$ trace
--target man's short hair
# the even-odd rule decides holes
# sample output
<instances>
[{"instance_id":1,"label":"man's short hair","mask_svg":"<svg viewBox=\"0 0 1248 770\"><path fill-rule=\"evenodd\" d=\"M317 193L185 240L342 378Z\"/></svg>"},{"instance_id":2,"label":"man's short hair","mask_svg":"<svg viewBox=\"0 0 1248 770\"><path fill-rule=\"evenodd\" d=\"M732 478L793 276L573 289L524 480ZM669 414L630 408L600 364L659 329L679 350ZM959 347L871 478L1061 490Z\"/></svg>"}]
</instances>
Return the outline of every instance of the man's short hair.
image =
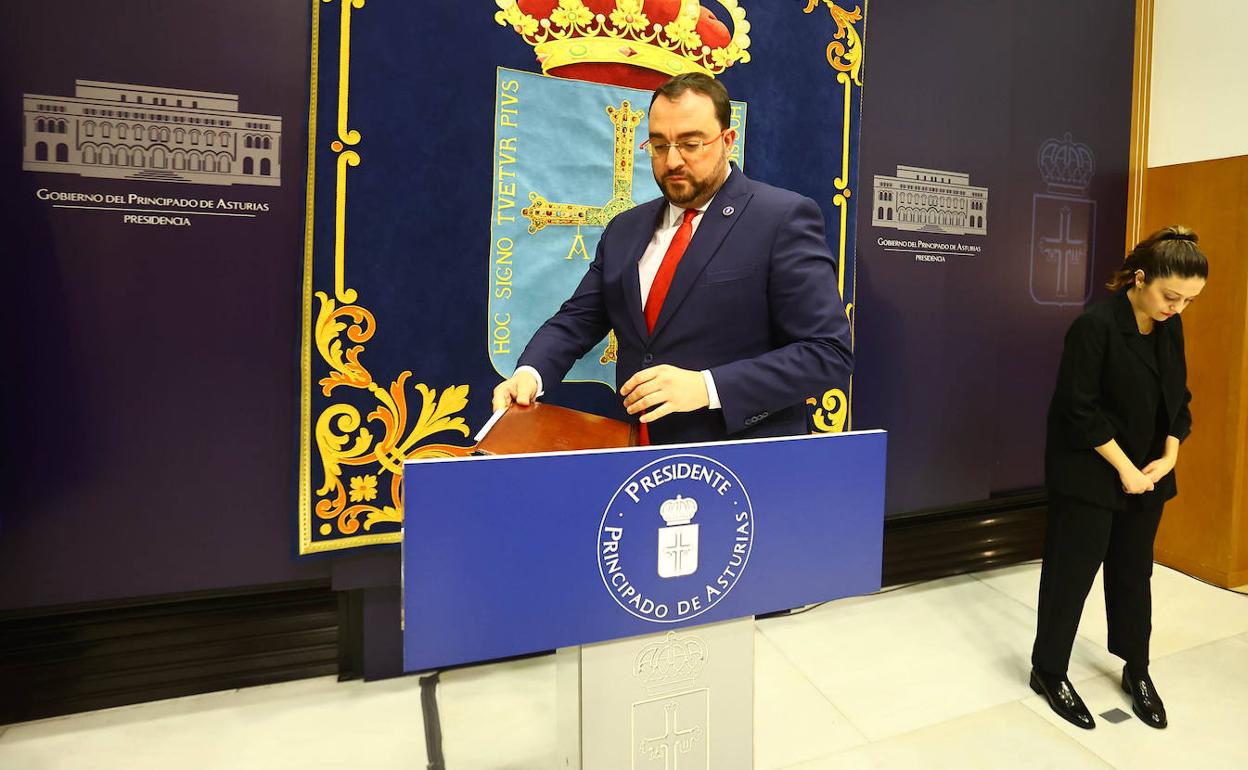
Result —
<instances>
[{"instance_id":1,"label":"man's short hair","mask_svg":"<svg viewBox=\"0 0 1248 770\"><path fill-rule=\"evenodd\" d=\"M707 96L712 100L718 120L722 129L728 129L730 125L731 108L728 93L722 83L713 77L700 73L686 73L673 77L654 91L650 105L661 95L670 100L676 100L687 91L693 91Z\"/></svg>"}]
</instances>

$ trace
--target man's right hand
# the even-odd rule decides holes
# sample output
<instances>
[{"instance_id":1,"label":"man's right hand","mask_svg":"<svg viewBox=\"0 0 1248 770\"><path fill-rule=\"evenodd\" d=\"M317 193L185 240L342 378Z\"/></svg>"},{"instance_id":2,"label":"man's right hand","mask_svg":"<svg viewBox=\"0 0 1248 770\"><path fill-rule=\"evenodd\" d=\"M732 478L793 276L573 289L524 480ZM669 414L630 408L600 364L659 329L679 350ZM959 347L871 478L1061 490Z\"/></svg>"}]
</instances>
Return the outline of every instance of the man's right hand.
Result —
<instances>
[{"instance_id":1,"label":"man's right hand","mask_svg":"<svg viewBox=\"0 0 1248 770\"><path fill-rule=\"evenodd\" d=\"M506 409L514 403L524 406L530 406L537 395L538 385L536 378L528 371L519 371L510 378L502 382L494 389L492 405L494 411Z\"/></svg>"},{"instance_id":2,"label":"man's right hand","mask_svg":"<svg viewBox=\"0 0 1248 770\"><path fill-rule=\"evenodd\" d=\"M1150 478L1138 469L1133 466L1131 468L1120 473L1120 477L1124 491L1130 494L1140 494L1154 490L1154 483Z\"/></svg>"}]
</instances>

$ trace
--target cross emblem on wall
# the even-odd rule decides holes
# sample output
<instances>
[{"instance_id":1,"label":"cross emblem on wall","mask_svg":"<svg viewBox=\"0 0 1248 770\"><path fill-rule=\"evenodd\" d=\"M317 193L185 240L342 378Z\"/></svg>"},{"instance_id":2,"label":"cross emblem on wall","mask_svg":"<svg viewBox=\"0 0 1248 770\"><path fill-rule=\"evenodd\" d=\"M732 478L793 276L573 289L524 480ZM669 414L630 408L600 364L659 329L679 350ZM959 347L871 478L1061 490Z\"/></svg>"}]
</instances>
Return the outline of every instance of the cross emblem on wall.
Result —
<instances>
[{"instance_id":1,"label":"cross emblem on wall","mask_svg":"<svg viewBox=\"0 0 1248 770\"><path fill-rule=\"evenodd\" d=\"M636 129L645 115L645 111L632 109L630 101L624 99L619 106L609 105L604 110L614 126L614 154L612 170L612 197L600 206L573 203L551 202L535 190L529 193L530 205L520 213L529 220L528 233L535 234L548 226L576 226L576 233L566 258L571 261L578 253L585 262L591 260L580 229L584 226L604 227L616 215L635 206L632 195ZM617 361L618 344L613 329L608 335L608 347L598 361L604 365Z\"/></svg>"},{"instance_id":2,"label":"cross emblem on wall","mask_svg":"<svg viewBox=\"0 0 1248 770\"><path fill-rule=\"evenodd\" d=\"M1081 264L1088 245L1085 239L1074 238L1072 232L1072 209L1068 206L1063 206L1060 211L1059 233L1056 237L1042 236L1040 240L1047 262L1056 263L1057 271L1055 291L1058 297L1069 296L1072 269Z\"/></svg>"}]
</instances>

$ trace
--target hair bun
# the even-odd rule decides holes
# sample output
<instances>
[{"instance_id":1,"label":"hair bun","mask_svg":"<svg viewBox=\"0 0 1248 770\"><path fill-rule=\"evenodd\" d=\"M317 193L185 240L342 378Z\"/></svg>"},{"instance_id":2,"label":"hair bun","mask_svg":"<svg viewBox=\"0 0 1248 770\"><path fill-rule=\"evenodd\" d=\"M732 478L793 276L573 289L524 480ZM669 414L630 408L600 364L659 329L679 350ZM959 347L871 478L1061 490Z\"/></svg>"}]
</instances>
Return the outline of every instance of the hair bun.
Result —
<instances>
[{"instance_id":1,"label":"hair bun","mask_svg":"<svg viewBox=\"0 0 1248 770\"><path fill-rule=\"evenodd\" d=\"M1194 243L1198 242L1198 237L1194 230L1188 227L1180 225L1175 225L1166 229L1166 236L1161 240L1180 240Z\"/></svg>"}]
</instances>

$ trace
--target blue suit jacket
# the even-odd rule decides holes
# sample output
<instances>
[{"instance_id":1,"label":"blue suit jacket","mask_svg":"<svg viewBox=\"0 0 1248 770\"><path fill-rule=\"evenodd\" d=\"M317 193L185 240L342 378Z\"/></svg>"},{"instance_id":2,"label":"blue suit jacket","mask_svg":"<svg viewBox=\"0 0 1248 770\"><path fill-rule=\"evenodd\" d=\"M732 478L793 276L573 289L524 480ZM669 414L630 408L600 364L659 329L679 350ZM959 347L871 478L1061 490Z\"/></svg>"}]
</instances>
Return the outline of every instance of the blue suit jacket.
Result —
<instances>
[{"instance_id":1,"label":"blue suit jacket","mask_svg":"<svg viewBox=\"0 0 1248 770\"><path fill-rule=\"evenodd\" d=\"M821 211L811 199L751 180L735 167L705 213L677 269L652 336L646 332L637 266L659 223L667 202L662 197L618 214L604 229L593 262L572 297L536 332L517 362L536 368L548 385L559 382L573 364L614 328L618 339L617 388L641 369L663 364L711 372L723 409L671 414L649 425L651 441L655 444L808 433L806 398L847 382L853 366L849 325L837 287L836 264L825 241Z\"/></svg>"}]
</instances>

